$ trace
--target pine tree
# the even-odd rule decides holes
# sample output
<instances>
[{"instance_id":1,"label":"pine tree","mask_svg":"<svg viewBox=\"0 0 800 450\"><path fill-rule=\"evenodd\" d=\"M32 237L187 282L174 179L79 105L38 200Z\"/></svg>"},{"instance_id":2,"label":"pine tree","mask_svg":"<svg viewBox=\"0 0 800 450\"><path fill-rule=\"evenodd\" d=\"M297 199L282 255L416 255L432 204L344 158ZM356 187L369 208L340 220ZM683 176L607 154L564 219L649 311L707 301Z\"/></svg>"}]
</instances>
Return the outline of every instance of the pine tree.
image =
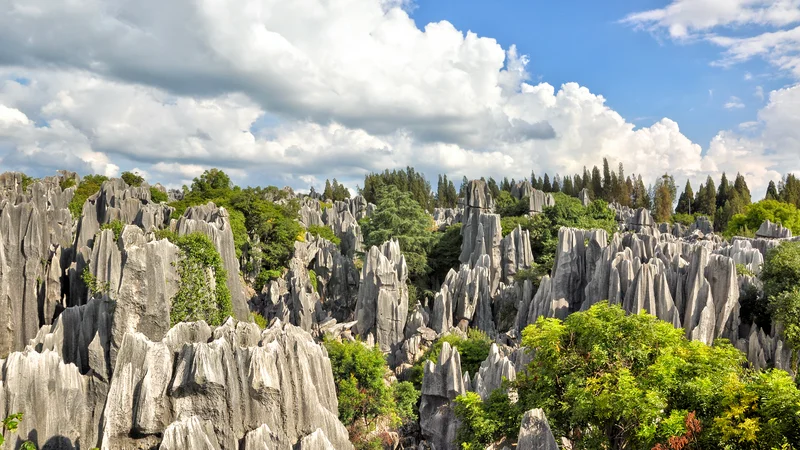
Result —
<instances>
[{"instance_id":1,"label":"pine tree","mask_svg":"<svg viewBox=\"0 0 800 450\"><path fill-rule=\"evenodd\" d=\"M563 181L562 188L562 192L570 196L577 196L577 192L575 191L572 178L569 176L565 176Z\"/></svg>"},{"instance_id":2,"label":"pine tree","mask_svg":"<svg viewBox=\"0 0 800 450\"><path fill-rule=\"evenodd\" d=\"M560 184L560 178L558 174L557 173L554 177L552 186L551 187L551 192L560 192L561 189Z\"/></svg>"},{"instance_id":3,"label":"pine tree","mask_svg":"<svg viewBox=\"0 0 800 450\"><path fill-rule=\"evenodd\" d=\"M740 202L745 205L750 205L752 202L751 194L748 186L744 177L738 172L734 184L734 190L738 193Z\"/></svg>"},{"instance_id":4,"label":"pine tree","mask_svg":"<svg viewBox=\"0 0 800 450\"><path fill-rule=\"evenodd\" d=\"M690 180L687 180L684 190L679 199L678 204L676 208L676 213L685 214L692 214L693 210L694 194L691 185Z\"/></svg>"},{"instance_id":5,"label":"pine tree","mask_svg":"<svg viewBox=\"0 0 800 450\"><path fill-rule=\"evenodd\" d=\"M726 174L723 172L720 183L717 193L716 198L716 203L715 205L717 209L723 207L728 200L730 195L731 186L729 184Z\"/></svg>"},{"instance_id":6,"label":"pine tree","mask_svg":"<svg viewBox=\"0 0 800 450\"><path fill-rule=\"evenodd\" d=\"M714 182L712 178L708 176L705 187L705 191L702 202L696 209L696 213L704 214L713 220L716 210L716 194L717 194Z\"/></svg>"},{"instance_id":7,"label":"pine tree","mask_svg":"<svg viewBox=\"0 0 800 450\"><path fill-rule=\"evenodd\" d=\"M794 204L796 207L800 207L800 180L795 175L790 173L785 178L781 184L779 194L780 192L780 200L786 203Z\"/></svg>"},{"instance_id":8,"label":"pine tree","mask_svg":"<svg viewBox=\"0 0 800 450\"><path fill-rule=\"evenodd\" d=\"M672 204L676 193L676 189L673 177L665 173L662 177L658 179L654 188L654 219L658 222L668 222L672 214Z\"/></svg>"},{"instance_id":9,"label":"pine tree","mask_svg":"<svg viewBox=\"0 0 800 450\"><path fill-rule=\"evenodd\" d=\"M552 192L552 187L549 176L546 172L544 178L544 180L542 190L545 192Z\"/></svg>"},{"instance_id":10,"label":"pine tree","mask_svg":"<svg viewBox=\"0 0 800 450\"><path fill-rule=\"evenodd\" d=\"M595 165L592 170L591 181L591 189L594 196L593 198L598 198L605 199L603 189L602 182L599 169Z\"/></svg>"},{"instance_id":11,"label":"pine tree","mask_svg":"<svg viewBox=\"0 0 800 450\"><path fill-rule=\"evenodd\" d=\"M613 197L613 182L609 165L607 158L603 158L603 190L602 197L606 202L611 202Z\"/></svg>"},{"instance_id":12,"label":"pine tree","mask_svg":"<svg viewBox=\"0 0 800 450\"><path fill-rule=\"evenodd\" d=\"M779 200L779 194L776 186L773 180L772 182L772 179L769 183L765 196L766 201L767 200Z\"/></svg>"},{"instance_id":13,"label":"pine tree","mask_svg":"<svg viewBox=\"0 0 800 450\"><path fill-rule=\"evenodd\" d=\"M323 197L324 199L329 201L333 200L334 195L330 180L326 179L325 188L323 193Z\"/></svg>"},{"instance_id":14,"label":"pine tree","mask_svg":"<svg viewBox=\"0 0 800 450\"><path fill-rule=\"evenodd\" d=\"M501 190L498 185L496 181L491 177L490 177L487 183L487 185L490 191L493 198L496 199L499 197Z\"/></svg>"}]
</instances>

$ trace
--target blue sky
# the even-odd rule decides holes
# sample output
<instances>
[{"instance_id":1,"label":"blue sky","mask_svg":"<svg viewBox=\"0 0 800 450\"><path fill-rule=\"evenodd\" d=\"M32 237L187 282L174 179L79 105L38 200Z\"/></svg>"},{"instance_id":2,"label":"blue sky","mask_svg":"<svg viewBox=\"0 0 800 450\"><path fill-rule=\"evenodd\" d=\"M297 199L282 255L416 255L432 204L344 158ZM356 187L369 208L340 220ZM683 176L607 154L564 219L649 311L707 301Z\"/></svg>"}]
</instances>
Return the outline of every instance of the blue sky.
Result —
<instances>
[{"instance_id":1,"label":"blue sky","mask_svg":"<svg viewBox=\"0 0 800 450\"><path fill-rule=\"evenodd\" d=\"M740 123L755 120L757 111L767 102L755 95L757 85L767 93L791 83L791 79L776 72L761 59L725 68L710 65L720 57L720 47L706 42L684 44L661 38L619 22L630 13L666 7L670 2L646 0L573 1L542 1L420 0L411 15L419 26L445 19L461 30L470 30L481 36L493 37L505 48L515 44L521 53L529 55L531 81L543 81L558 86L567 82L574 81L605 97L608 105L637 126L648 126L666 116L678 122L683 133L693 141L705 147L720 130L736 128ZM742 100L744 108L728 109L724 107L732 95Z\"/></svg>"},{"instance_id":2,"label":"blue sky","mask_svg":"<svg viewBox=\"0 0 800 450\"><path fill-rule=\"evenodd\" d=\"M680 183L742 172L757 192L790 171L800 172L800 0L522 1L431 0L183 0L95 1L6 0L7 14L0 14L0 168L42 176L63 169L114 176L125 170L137 171L152 181L179 187L212 166L226 170L240 185L317 186L334 177L351 188L363 182L365 173L412 166L428 176L522 178L532 173L573 174L606 158L651 183L667 171Z\"/></svg>"}]
</instances>

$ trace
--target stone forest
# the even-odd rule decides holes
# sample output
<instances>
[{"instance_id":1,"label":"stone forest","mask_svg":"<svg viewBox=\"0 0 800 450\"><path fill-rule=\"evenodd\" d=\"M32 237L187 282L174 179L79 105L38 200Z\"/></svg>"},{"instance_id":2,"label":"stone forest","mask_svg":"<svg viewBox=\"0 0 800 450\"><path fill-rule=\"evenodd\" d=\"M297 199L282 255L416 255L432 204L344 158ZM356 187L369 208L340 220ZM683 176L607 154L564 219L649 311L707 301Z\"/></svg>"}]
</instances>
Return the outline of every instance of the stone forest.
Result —
<instances>
[{"instance_id":1,"label":"stone forest","mask_svg":"<svg viewBox=\"0 0 800 450\"><path fill-rule=\"evenodd\" d=\"M323 449L800 449L800 392L797 379L800 344L800 238L800 181L791 174L769 185L767 193L751 193L744 177L709 179L695 192L688 181L681 192L667 173L652 184L604 165L567 177L533 174L524 180L464 179L459 186L440 174L436 188L413 168L368 174L355 192L332 179L323 190L298 193L288 188L235 186L226 173L212 168L181 189L170 189L128 171L118 178L62 172L38 180L13 171L0 175L0 401L3 449L206 449L210 450Z\"/></svg>"}]
</instances>

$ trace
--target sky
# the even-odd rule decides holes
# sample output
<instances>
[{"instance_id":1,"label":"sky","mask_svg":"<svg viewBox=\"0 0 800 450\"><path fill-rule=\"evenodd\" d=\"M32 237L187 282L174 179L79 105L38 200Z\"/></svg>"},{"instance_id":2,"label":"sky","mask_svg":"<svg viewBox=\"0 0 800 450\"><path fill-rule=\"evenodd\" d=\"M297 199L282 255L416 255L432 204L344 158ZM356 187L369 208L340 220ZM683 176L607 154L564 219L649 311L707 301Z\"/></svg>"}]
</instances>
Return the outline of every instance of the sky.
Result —
<instances>
[{"instance_id":1,"label":"sky","mask_svg":"<svg viewBox=\"0 0 800 450\"><path fill-rule=\"evenodd\" d=\"M604 157L651 182L667 171L682 185L689 178L695 187L709 175L744 173L756 198L761 198L768 182L800 169L800 0L611 0L607 1L347 0L170 0L71 0L0 0L0 170L19 170L36 177L62 169L113 176L129 169L168 186L181 186L211 166L226 170L237 184L290 186L302 190L334 177L354 189L366 173L411 165L434 181L440 172L453 178L489 176L521 179L533 172L567 175L601 163Z\"/></svg>"}]
</instances>

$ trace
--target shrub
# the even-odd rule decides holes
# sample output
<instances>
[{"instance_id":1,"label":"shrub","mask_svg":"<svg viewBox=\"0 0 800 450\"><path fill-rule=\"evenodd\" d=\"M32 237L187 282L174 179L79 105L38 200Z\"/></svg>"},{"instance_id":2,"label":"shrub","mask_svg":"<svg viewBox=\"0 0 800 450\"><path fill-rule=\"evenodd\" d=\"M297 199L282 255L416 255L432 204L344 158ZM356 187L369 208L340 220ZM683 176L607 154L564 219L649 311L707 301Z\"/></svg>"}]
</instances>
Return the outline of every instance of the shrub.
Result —
<instances>
[{"instance_id":1,"label":"shrub","mask_svg":"<svg viewBox=\"0 0 800 450\"><path fill-rule=\"evenodd\" d=\"M270 270L262 269L256 277L254 285L255 290L259 292L268 284L271 280L280 278L282 275L282 271L277 269Z\"/></svg>"},{"instance_id":2,"label":"shrub","mask_svg":"<svg viewBox=\"0 0 800 450\"><path fill-rule=\"evenodd\" d=\"M125 225L122 221L118 220L114 220L110 222L102 225L101 224L100 230L112 230L114 234L115 241L120 240L121 234L124 229Z\"/></svg>"},{"instance_id":3,"label":"shrub","mask_svg":"<svg viewBox=\"0 0 800 450\"><path fill-rule=\"evenodd\" d=\"M21 185L20 185L22 192L26 192L29 186L34 183L37 179L29 176L23 173L22 175L21 173Z\"/></svg>"},{"instance_id":4,"label":"shrub","mask_svg":"<svg viewBox=\"0 0 800 450\"><path fill-rule=\"evenodd\" d=\"M263 330L267 328L268 324L266 318L264 318L264 316L260 314L255 312L251 312L251 314L253 321L259 328Z\"/></svg>"},{"instance_id":5,"label":"shrub","mask_svg":"<svg viewBox=\"0 0 800 450\"><path fill-rule=\"evenodd\" d=\"M338 238L330 227L322 225L310 225L307 230L310 234L318 236L331 242L338 246L341 242L340 238Z\"/></svg>"},{"instance_id":6,"label":"shrub","mask_svg":"<svg viewBox=\"0 0 800 450\"><path fill-rule=\"evenodd\" d=\"M695 218L692 214L679 213L675 213L671 218L671 223L675 224L676 223L683 225L688 227L695 223Z\"/></svg>"},{"instance_id":7,"label":"shrub","mask_svg":"<svg viewBox=\"0 0 800 450\"><path fill-rule=\"evenodd\" d=\"M63 191L67 189L76 185L75 179L73 178L66 178L62 180L61 180L59 184L59 185L62 190Z\"/></svg>"},{"instance_id":8,"label":"shrub","mask_svg":"<svg viewBox=\"0 0 800 450\"><path fill-rule=\"evenodd\" d=\"M482 362L488 357L492 342L491 338L485 333L477 329L469 329L466 339L458 335L452 334L445 335L438 339L424 355L421 359L416 362L412 368L409 377L410 381L417 387L421 387L423 371L423 366L426 360L437 362L444 342L448 343L453 347L458 349L461 361L462 372L468 372L473 376L478 370Z\"/></svg>"},{"instance_id":9,"label":"shrub","mask_svg":"<svg viewBox=\"0 0 800 450\"><path fill-rule=\"evenodd\" d=\"M220 326L232 313L232 308L230 292L227 285L227 273L223 266L220 255L209 238L202 233L193 233L177 238L176 243L182 253L178 266L180 281L179 290L173 298L170 316L172 325L185 321L192 321L205 320L210 326ZM210 269L212 273L215 290L210 289L212 279L208 279Z\"/></svg>"},{"instance_id":10,"label":"shrub","mask_svg":"<svg viewBox=\"0 0 800 450\"><path fill-rule=\"evenodd\" d=\"M314 290L314 292L319 293L319 289L317 276L315 272L309 268L308 272L310 281Z\"/></svg>"},{"instance_id":11,"label":"shrub","mask_svg":"<svg viewBox=\"0 0 800 450\"><path fill-rule=\"evenodd\" d=\"M150 187L151 200L155 203L164 203L168 202L168 195L164 192L155 187Z\"/></svg>"},{"instance_id":12,"label":"shrub","mask_svg":"<svg viewBox=\"0 0 800 450\"><path fill-rule=\"evenodd\" d=\"M144 178L137 174L128 171L124 171L121 175L122 180L130 187L139 187L145 182Z\"/></svg>"},{"instance_id":13,"label":"shrub","mask_svg":"<svg viewBox=\"0 0 800 450\"><path fill-rule=\"evenodd\" d=\"M81 274L81 279L86 287L88 292L92 297L96 297L101 296L110 292L110 282L99 283L96 278L92 273L88 265L84 267L84 268Z\"/></svg>"},{"instance_id":14,"label":"shrub","mask_svg":"<svg viewBox=\"0 0 800 450\"><path fill-rule=\"evenodd\" d=\"M752 277L756 274L749 269L743 264L736 264L736 269L737 275L742 276L747 276Z\"/></svg>"},{"instance_id":15,"label":"shrub","mask_svg":"<svg viewBox=\"0 0 800 450\"><path fill-rule=\"evenodd\" d=\"M13 433L17 432L19 424L23 419L24 415L23 413L14 413L16 414L11 414L2 420L2 434L0 434L0 445L3 445L5 441L7 433ZM18 450L36 450L36 446L32 441L27 440L17 444L19 445Z\"/></svg>"},{"instance_id":16,"label":"shrub","mask_svg":"<svg viewBox=\"0 0 800 450\"><path fill-rule=\"evenodd\" d=\"M778 223L791 230L795 234L800 234L800 212L795 205L774 200L764 200L757 203L746 206L744 214L736 214L729 220L726 235L729 236L740 234L745 230L749 230L753 231L758 230L761 225L764 221L769 220L774 223Z\"/></svg>"},{"instance_id":17,"label":"shrub","mask_svg":"<svg viewBox=\"0 0 800 450\"><path fill-rule=\"evenodd\" d=\"M87 199L100 190L103 182L108 181L107 177L100 175L86 175L81 181L77 188L73 197L68 206L73 218L78 219L81 217L83 206Z\"/></svg>"}]
</instances>

